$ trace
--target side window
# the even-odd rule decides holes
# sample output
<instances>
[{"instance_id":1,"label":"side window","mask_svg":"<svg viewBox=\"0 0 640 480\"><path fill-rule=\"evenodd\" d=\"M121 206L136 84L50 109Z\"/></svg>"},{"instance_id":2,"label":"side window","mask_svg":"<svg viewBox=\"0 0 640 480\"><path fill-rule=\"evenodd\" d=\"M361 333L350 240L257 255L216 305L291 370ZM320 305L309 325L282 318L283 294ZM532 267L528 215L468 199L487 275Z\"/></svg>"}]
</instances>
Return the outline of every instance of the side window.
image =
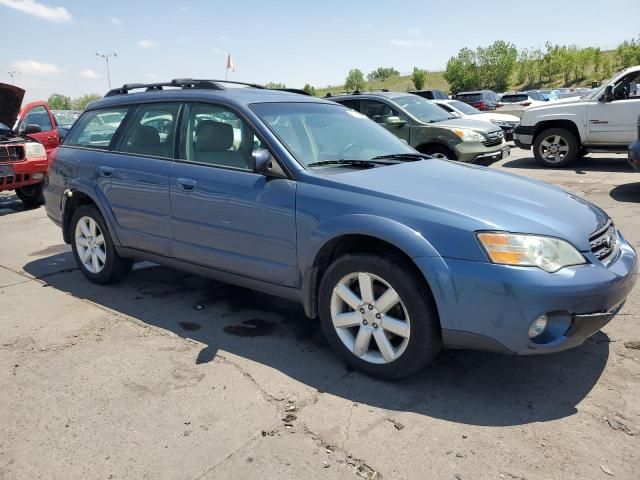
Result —
<instances>
[{"instance_id":1,"label":"side window","mask_svg":"<svg viewBox=\"0 0 640 480\"><path fill-rule=\"evenodd\" d=\"M53 128L48 112L44 106L38 106L31 109L24 118L21 127L22 130L28 125L36 125L40 127L41 131L51 131Z\"/></svg>"},{"instance_id":2,"label":"side window","mask_svg":"<svg viewBox=\"0 0 640 480\"><path fill-rule=\"evenodd\" d=\"M174 144L177 121L180 104L172 103L170 104L154 104L142 105L136 110L134 119L128 126L120 146L118 150L123 152L142 155L167 158L174 158Z\"/></svg>"},{"instance_id":3,"label":"side window","mask_svg":"<svg viewBox=\"0 0 640 480\"><path fill-rule=\"evenodd\" d=\"M400 116L400 114L394 109L385 103L379 101L373 100L361 100L361 112L373 120L377 123L383 124L386 118L392 116Z\"/></svg>"},{"instance_id":4,"label":"side window","mask_svg":"<svg viewBox=\"0 0 640 480\"><path fill-rule=\"evenodd\" d=\"M64 145L76 146L101 149L109 149L116 131L122 123L126 116L129 110L126 106L112 109L96 110L86 112L79 118L69 134L65 139Z\"/></svg>"},{"instance_id":5,"label":"side window","mask_svg":"<svg viewBox=\"0 0 640 480\"><path fill-rule=\"evenodd\" d=\"M253 165L252 152L254 148L262 148L261 143L249 125L234 112L227 108L214 105L194 104L189 107L183 127L181 157L187 161L223 167L230 167L249 171L253 171Z\"/></svg>"},{"instance_id":6,"label":"side window","mask_svg":"<svg viewBox=\"0 0 640 480\"><path fill-rule=\"evenodd\" d=\"M351 109L358 111L360 110L360 101L358 100L343 100L345 101L340 101L341 104Z\"/></svg>"},{"instance_id":7,"label":"side window","mask_svg":"<svg viewBox=\"0 0 640 480\"><path fill-rule=\"evenodd\" d=\"M447 112L452 113L454 112L453 107L452 109L449 105L443 104L438 103L437 105Z\"/></svg>"}]
</instances>

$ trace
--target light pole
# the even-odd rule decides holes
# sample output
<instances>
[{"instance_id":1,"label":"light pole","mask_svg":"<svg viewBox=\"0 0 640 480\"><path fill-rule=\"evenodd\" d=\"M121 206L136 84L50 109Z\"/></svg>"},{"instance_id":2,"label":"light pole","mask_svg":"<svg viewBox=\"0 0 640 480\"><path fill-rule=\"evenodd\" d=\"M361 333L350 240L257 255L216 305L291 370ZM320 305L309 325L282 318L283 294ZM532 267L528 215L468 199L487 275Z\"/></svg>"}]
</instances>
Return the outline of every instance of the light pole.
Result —
<instances>
[{"instance_id":1,"label":"light pole","mask_svg":"<svg viewBox=\"0 0 640 480\"><path fill-rule=\"evenodd\" d=\"M108 81L109 89L111 89L110 77L109 64L109 58L112 57L117 57L117 53L116 52L110 53L105 53L107 54L96 52L96 56L100 57L105 59L107 72Z\"/></svg>"},{"instance_id":2,"label":"light pole","mask_svg":"<svg viewBox=\"0 0 640 480\"><path fill-rule=\"evenodd\" d=\"M16 70L12 70L7 72L11 79L11 84L15 84L14 80L15 76L21 74L21 72Z\"/></svg>"}]
</instances>

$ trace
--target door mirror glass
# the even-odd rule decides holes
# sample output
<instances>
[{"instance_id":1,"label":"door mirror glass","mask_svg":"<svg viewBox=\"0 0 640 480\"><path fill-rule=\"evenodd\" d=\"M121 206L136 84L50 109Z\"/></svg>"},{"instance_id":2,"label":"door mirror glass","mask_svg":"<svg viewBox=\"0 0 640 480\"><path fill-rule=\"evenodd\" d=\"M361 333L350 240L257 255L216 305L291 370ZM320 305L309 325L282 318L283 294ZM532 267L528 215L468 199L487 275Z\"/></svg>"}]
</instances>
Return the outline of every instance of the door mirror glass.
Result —
<instances>
[{"instance_id":1,"label":"door mirror glass","mask_svg":"<svg viewBox=\"0 0 640 480\"><path fill-rule=\"evenodd\" d=\"M384 121L385 125L390 126L402 126L406 124L406 120L405 120L398 116L388 116L390 117L386 117Z\"/></svg>"},{"instance_id":2,"label":"door mirror glass","mask_svg":"<svg viewBox=\"0 0 640 480\"><path fill-rule=\"evenodd\" d=\"M266 149L259 148L252 151L252 158L254 162L254 172L268 177L277 178L285 178L286 176L278 163L273 158L270 152Z\"/></svg>"},{"instance_id":3,"label":"door mirror glass","mask_svg":"<svg viewBox=\"0 0 640 480\"><path fill-rule=\"evenodd\" d=\"M40 133L42 132L41 127L35 124L27 124L22 132L22 133L26 135Z\"/></svg>"},{"instance_id":4,"label":"door mirror glass","mask_svg":"<svg viewBox=\"0 0 640 480\"><path fill-rule=\"evenodd\" d=\"M603 95L601 98L602 101L606 103L612 102L614 98L613 89L614 88L610 85L605 88L605 90Z\"/></svg>"}]
</instances>

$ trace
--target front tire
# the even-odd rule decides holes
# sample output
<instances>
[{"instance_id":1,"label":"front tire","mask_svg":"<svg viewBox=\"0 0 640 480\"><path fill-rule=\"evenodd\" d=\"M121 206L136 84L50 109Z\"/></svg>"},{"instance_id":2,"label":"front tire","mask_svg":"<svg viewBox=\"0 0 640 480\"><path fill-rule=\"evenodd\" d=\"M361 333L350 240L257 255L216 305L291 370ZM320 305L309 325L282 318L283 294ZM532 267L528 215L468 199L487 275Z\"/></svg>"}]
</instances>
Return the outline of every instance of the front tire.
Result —
<instances>
[{"instance_id":1,"label":"front tire","mask_svg":"<svg viewBox=\"0 0 640 480\"><path fill-rule=\"evenodd\" d=\"M72 249L75 259L82 273L92 282L98 284L108 284L118 281L131 271L133 264L133 259L120 257L116 251L105 221L96 207L92 205L82 205L74 213L71 221Z\"/></svg>"},{"instance_id":2,"label":"front tire","mask_svg":"<svg viewBox=\"0 0 640 480\"><path fill-rule=\"evenodd\" d=\"M342 256L332 263L322 278L318 296L320 317L323 330L333 349L351 366L377 378L386 379L397 379L411 375L421 369L438 354L442 346L440 326L434 302L423 278L415 272L412 265L400 258L359 253Z\"/></svg>"},{"instance_id":3,"label":"front tire","mask_svg":"<svg viewBox=\"0 0 640 480\"><path fill-rule=\"evenodd\" d=\"M30 207L36 207L40 206L44 204L43 184L41 181L40 183L19 188L15 190L18 197L24 204Z\"/></svg>"},{"instance_id":4,"label":"front tire","mask_svg":"<svg viewBox=\"0 0 640 480\"><path fill-rule=\"evenodd\" d=\"M430 155L435 158L453 160L457 160L456 154L450 149L444 146L440 145L428 145L417 149L422 153Z\"/></svg>"},{"instance_id":5,"label":"front tire","mask_svg":"<svg viewBox=\"0 0 640 480\"><path fill-rule=\"evenodd\" d=\"M561 168L570 165L576 158L580 150L578 140L572 132L563 128L551 128L541 132L535 139L534 144L534 154L536 159L542 166L554 168Z\"/></svg>"}]
</instances>

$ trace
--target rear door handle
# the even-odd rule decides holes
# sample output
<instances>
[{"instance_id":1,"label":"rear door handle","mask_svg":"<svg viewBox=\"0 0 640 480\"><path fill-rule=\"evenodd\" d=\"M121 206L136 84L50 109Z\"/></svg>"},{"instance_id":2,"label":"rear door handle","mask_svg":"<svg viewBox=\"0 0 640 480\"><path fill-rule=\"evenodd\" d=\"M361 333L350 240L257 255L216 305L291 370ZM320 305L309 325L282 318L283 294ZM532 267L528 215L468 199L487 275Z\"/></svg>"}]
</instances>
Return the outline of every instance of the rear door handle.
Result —
<instances>
[{"instance_id":1,"label":"rear door handle","mask_svg":"<svg viewBox=\"0 0 640 480\"><path fill-rule=\"evenodd\" d=\"M113 173L114 172L114 168L109 166L101 166L100 169L101 175L106 177L110 177Z\"/></svg>"},{"instance_id":2,"label":"rear door handle","mask_svg":"<svg viewBox=\"0 0 640 480\"><path fill-rule=\"evenodd\" d=\"M187 178L179 178L178 177L177 182L181 189L187 191L193 191L198 183L195 180Z\"/></svg>"}]
</instances>

